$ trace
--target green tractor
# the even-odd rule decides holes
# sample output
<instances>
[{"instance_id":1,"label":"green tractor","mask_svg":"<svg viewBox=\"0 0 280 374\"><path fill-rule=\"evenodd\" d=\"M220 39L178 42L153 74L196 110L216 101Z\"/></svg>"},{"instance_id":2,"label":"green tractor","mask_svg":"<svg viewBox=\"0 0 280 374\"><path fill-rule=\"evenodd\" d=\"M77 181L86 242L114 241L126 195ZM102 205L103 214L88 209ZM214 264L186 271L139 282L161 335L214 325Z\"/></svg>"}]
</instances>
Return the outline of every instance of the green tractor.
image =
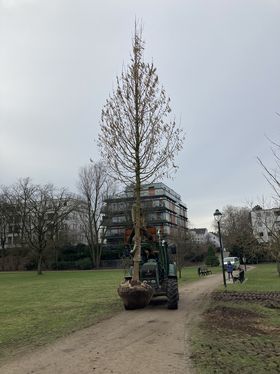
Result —
<instances>
[{"instance_id":1,"label":"green tractor","mask_svg":"<svg viewBox=\"0 0 280 374\"><path fill-rule=\"evenodd\" d=\"M172 261L170 255L176 253L175 248L169 248L166 242L162 241L162 243L142 243L141 253L140 274L140 280L148 283L154 290L153 297L162 296L167 296L167 301L168 309L177 309L179 297L178 287L177 270L175 262ZM125 279L129 281L132 277L133 268L131 267Z\"/></svg>"}]
</instances>

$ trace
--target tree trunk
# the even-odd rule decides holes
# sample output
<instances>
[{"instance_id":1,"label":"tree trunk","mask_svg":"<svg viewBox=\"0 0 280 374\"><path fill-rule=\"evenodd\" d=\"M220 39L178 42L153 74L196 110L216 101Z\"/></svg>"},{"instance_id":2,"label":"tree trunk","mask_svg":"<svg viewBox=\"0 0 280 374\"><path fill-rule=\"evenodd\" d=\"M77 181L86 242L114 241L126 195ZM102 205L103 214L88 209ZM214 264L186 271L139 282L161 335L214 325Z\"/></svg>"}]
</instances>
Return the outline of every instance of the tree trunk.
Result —
<instances>
[{"instance_id":1,"label":"tree trunk","mask_svg":"<svg viewBox=\"0 0 280 374\"><path fill-rule=\"evenodd\" d=\"M182 276L182 271L180 266L178 270L179 276L180 280Z\"/></svg>"},{"instance_id":2,"label":"tree trunk","mask_svg":"<svg viewBox=\"0 0 280 374\"><path fill-rule=\"evenodd\" d=\"M140 62L137 48L138 46L135 39L135 47L133 51L134 55L134 85L135 91L134 95L135 113L135 152L135 206L135 251L133 259L134 264L133 275L132 279L135 281L139 281L140 264L141 256L141 194L140 159L140 138L139 127L140 123L139 112L139 66ZM135 36L136 39L136 33Z\"/></svg>"},{"instance_id":3,"label":"tree trunk","mask_svg":"<svg viewBox=\"0 0 280 374\"><path fill-rule=\"evenodd\" d=\"M277 269L279 277L280 277L280 260L276 260L277 264Z\"/></svg>"},{"instance_id":4,"label":"tree trunk","mask_svg":"<svg viewBox=\"0 0 280 374\"><path fill-rule=\"evenodd\" d=\"M57 248L55 242L53 242L54 248L54 255L55 269L58 270L58 253Z\"/></svg>"},{"instance_id":5,"label":"tree trunk","mask_svg":"<svg viewBox=\"0 0 280 374\"><path fill-rule=\"evenodd\" d=\"M96 249L95 258L95 262L96 268L99 268L100 266L101 256L102 248L101 244L98 243Z\"/></svg>"},{"instance_id":6,"label":"tree trunk","mask_svg":"<svg viewBox=\"0 0 280 374\"><path fill-rule=\"evenodd\" d=\"M138 281L139 281L140 262L141 258L141 231L140 233L141 227L141 209L140 188L140 180L139 176L136 177L135 198L136 202L135 211L135 250L133 260L134 264L133 269L133 280Z\"/></svg>"},{"instance_id":7,"label":"tree trunk","mask_svg":"<svg viewBox=\"0 0 280 374\"><path fill-rule=\"evenodd\" d=\"M5 251L4 247L2 247L1 254L2 265L1 268L2 266L2 271L6 270L5 269Z\"/></svg>"},{"instance_id":8,"label":"tree trunk","mask_svg":"<svg viewBox=\"0 0 280 374\"><path fill-rule=\"evenodd\" d=\"M39 253L38 260L37 269L37 273L38 275L42 275L42 271L41 267L42 263L42 253Z\"/></svg>"},{"instance_id":9,"label":"tree trunk","mask_svg":"<svg viewBox=\"0 0 280 374\"><path fill-rule=\"evenodd\" d=\"M2 251L1 249L2 265L2 271L6 270L5 269L5 255L6 257L5 248L6 241L5 237L1 239L1 247Z\"/></svg>"},{"instance_id":10,"label":"tree trunk","mask_svg":"<svg viewBox=\"0 0 280 374\"><path fill-rule=\"evenodd\" d=\"M92 268L93 270L95 266L95 260L94 256L95 250L94 251L94 246L91 242L91 244L89 244L89 249L90 257Z\"/></svg>"}]
</instances>

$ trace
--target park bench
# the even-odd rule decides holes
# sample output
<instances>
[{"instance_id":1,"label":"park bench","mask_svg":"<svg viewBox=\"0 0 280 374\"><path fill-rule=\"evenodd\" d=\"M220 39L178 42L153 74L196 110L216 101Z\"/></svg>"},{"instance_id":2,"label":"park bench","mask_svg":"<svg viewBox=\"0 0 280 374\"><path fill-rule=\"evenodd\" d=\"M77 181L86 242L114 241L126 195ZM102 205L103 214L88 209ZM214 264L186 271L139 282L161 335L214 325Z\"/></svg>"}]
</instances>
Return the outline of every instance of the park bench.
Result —
<instances>
[{"instance_id":1,"label":"park bench","mask_svg":"<svg viewBox=\"0 0 280 374\"><path fill-rule=\"evenodd\" d=\"M245 274L244 269L240 269L242 270L234 271L233 274L233 283L238 282L238 280L242 284L245 279Z\"/></svg>"},{"instance_id":2,"label":"park bench","mask_svg":"<svg viewBox=\"0 0 280 374\"><path fill-rule=\"evenodd\" d=\"M207 266L202 266L198 267L198 275L201 276L205 276L213 273L212 272L212 271L207 268Z\"/></svg>"}]
</instances>

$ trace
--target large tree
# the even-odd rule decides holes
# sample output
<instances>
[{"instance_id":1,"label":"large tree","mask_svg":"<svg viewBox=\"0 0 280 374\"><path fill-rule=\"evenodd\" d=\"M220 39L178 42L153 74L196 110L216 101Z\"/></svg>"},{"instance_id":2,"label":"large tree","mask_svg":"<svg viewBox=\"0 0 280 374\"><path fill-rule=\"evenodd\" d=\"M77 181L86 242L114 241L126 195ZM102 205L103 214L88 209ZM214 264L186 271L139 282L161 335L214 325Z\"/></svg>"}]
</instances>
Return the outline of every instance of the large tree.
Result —
<instances>
[{"instance_id":1,"label":"large tree","mask_svg":"<svg viewBox=\"0 0 280 374\"><path fill-rule=\"evenodd\" d=\"M112 175L127 185L133 185L135 193L135 240L133 281L139 281L139 270L141 243L141 203L140 199L141 185L146 182L152 181L170 175L175 168L174 161L175 156L182 147L184 137L181 130L176 125L175 120L170 118L170 100L165 91L160 85L156 69L153 63L145 63L144 58L144 42L141 29L136 24L132 44L132 50L130 63L117 78L116 87L104 106L101 118L101 128L99 136L99 144L102 155L107 164Z\"/></svg>"},{"instance_id":2,"label":"large tree","mask_svg":"<svg viewBox=\"0 0 280 374\"><path fill-rule=\"evenodd\" d=\"M254 236L250 216L250 209L246 207L237 207L229 205L223 208L223 214L221 222L221 228L224 247L233 255L240 257L252 258L256 256L258 249L258 243Z\"/></svg>"},{"instance_id":3,"label":"large tree","mask_svg":"<svg viewBox=\"0 0 280 374\"><path fill-rule=\"evenodd\" d=\"M57 235L62 228L69 214L75 209L75 205L69 193L64 189L56 189L52 184L40 185L33 184L29 178L24 178L19 180L16 184L7 189L10 201L13 206L19 221L18 244L29 248L32 252L36 259L37 269L37 274L42 274L42 261L44 253L54 242Z\"/></svg>"},{"instance_id":4,"label":"large tree","mask_svg":"<svg viewBox=\"0 0 280 374\"><path fill-rule=\"evenodd\" d=\"M103 210L107 208L104 204L104 199L110 195L112 195L114 191L114 185L103 163L101 162L92 162L92 163L81 168L79 175L79 180L78 184L80 195L79 214L82 225L82 229L85 235L88 244L92 265L98 268L100 264L101 255L106 232L105 233L106 227L103 226L102 222Z\"/></svg>"},{"instance_id":5,"label":"large tree","mask_svg":"<svg viewBox=\"0 0 280 374\"><path fill-rule=\"evenodd\" d=\"M187 228L178 226L177 227L173 229L173 233L172 238L174 246L176 250L176 258L175 256L179 278L181 278L182 272L182 270L185 264L187 256L191 255L190 254L190 245L191 237L189 232Z\"/></svg>"},{"instance_id":6,"label":"large tree","mask_svg":"<svg viewBox=\"0 0 280 374\"><path fill-rule=\"evenodd\" d=\"M8 238L8 234L13 234L14 228L15 217L13 207L10 203L10 202L6 193L6 189L2 186L0 193L0 239L2 263L2 270L6 269L5 268L5 264L6 248Z\"/></svg>"},{"instance_id":7,"label":"large tree","mask_svg":"<svg viewBox=\"0 0 280 374\"><path fill-rule=\"evenodd\" d=\"M274 166L272 167L267 166L259 157L258 160L265 173L264 175L267 181L270 185L273 191L274 205L279 208L280 204L280 146L279 142L269 139L270 144L274 162ZM280 277L280 233L277 226L276 222L280 220L277 216L273 224L266 227L270 229L271 235L271 239L268 246L274 259L276 260L278 273ZM279 113L276 114L280 117Z\"/></svg>"}]
</instances>

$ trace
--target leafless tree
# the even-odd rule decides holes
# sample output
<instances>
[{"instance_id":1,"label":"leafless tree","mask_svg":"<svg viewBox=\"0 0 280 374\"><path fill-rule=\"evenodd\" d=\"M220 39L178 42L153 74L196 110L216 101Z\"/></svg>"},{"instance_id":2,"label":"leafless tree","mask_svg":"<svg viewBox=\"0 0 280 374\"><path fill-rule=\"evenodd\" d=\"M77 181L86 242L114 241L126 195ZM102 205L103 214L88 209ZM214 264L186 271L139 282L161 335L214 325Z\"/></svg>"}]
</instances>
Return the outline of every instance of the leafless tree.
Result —
<instances>
[{"instance_id":1,"label":"leafless tree","mask_svg":"<svg viewBox=\"0 0 280 374\"><path fill-rule=\"evenodd\" d=\"M175 245L176 249L176 255L175 257L179 278L181 278L181 273L186 261L186 257L190 256L191 250L190 252L190 247L192 240L191 236L187 228L182 227L179 226L173 229L173 234L171 237L171 243Z\"/></svg>"},{"instance_id":2,"label":"leafless tree","mask_svg":"<svg viewBox=\"0 0 280 374\"><path fill-rule=\"evenodd\" d=\"M275 204L278 208L280 204L280 144L268 138L271 145L271 149L275 165L270 168L258 157L258 160L265 173L264 175L267 181L270 185L274 193L274 198ZM277 270L280 277L280 234L279 230L274 228L271 232L272 232L272 237L270 241L270 246L271 253L275 259L277 264ZM280 113L276 113L279 117Z\"/></svg>"},{"instance_id":3,"label":"leafless tree","mask_svg":"<svg viewBox=\"0 0 280 374\"><path fill-rule=\"evenodd\" d=\"M264 164L262 160L258 157L257 159L264 171L264 176L267 181L270 185L274 193L274 198L276 203L279 205L280 199L280 145L270 139L267 139L270 141L271 145L271 151L274 158L275 163L274 167L270 168Z\"/></svg>"},{"instance_id":4,"label":"leafless tree","mask_svg":"<svg viewBox=\"0 0 280 374\"><path fill-rule=\"evenodd\" d=\"M29 202L34 192L35 192L36 186L31 183L31 179L28 177L19 179L16 183L6 188L5 191L6 195L9 200L11 205L14 207L15 213L19 225L19 229L16 236L16 241L18 245L24 246L26 245L25 230L28 214L29 206Z\"/></svg>"},{"instance_id":5,"label":"leafless tree","mask_svg":"<svg viewBox=\"0 0 280 374\"><path fill-rule=\"evenodd\" d=\"M64 188L57 189L50 185L50 197L48 219L48 236L50 240L54 253L55 262L57 266L57 258L58 248L61 244L65 244L65 237L68 238L71 230L68 226L68 220L71 214L77 211L78 204L77 199Z\"/></svg>"},{"instance_id":6,"label":"leafless tree","mask_svg":"<svg viewBox=\"0 0 280 374\"><path fill-rule=\"evenodd\" d=\"M279 277L280 277L280 235L279 230L272 230L273 234L272 235L272 240L269 241L267 246L271 254L276 261L277 265L277 269Z\"/></svg>"},{"instance_id":7,"label":"leafless tree","mask_svg":"<svg viewBox=\"0 0 280 374\"><path fill-rule=\"evenodd\" d=\"M258 243L255 237L254 237L252 225L250 217L250 209L246 207L237 207L229 205L223 208L223 214L221 222L221 229L224 247L231 252L231 253L240 257L246 257L247 259L256 255L258 251Z\"/></svg>"},{"instance_id":8,"label":"leafless tree","mask_svg":"<svg viewBox=\"0 0 280 374\"><path fill-rule=\"evenodd\" d=\"M74 208L70 203L71 197L65 189L58 190L52 184L47 184L42 186L33 184L29 178L21 179L10 188L10 199L13 203L17 214L20 218L20 242L22 246L28 246L36 257L37 267L37 273L42 275L42 262L43 256L47 248L54 242L54 238L58 233L69 214Z\"/></svg>"},{"instance_id":9,"label":"leafless tree","mask_svg":"<svg viewBox=\"0 0 280 374\"><path fill-rule=\"evenodd\" d=\"M164 176L168 176L175 170L174 159L176 154L182 147L184 137L181 130L176 126L175 120L170 119L170 99L163 88L159 85L159 81L154 64L144 62L144 42L141 28L135 24L135 29L132 44L132 51L130 63L117 78L115 89L103 107L101 119L101 130L99 134L99 144L103 158L106 162L112 175L127 185L135 185L135 240L133 281L139 281L139 271L141 240L140 230L141 224L141 204L140 197L141 185L146 182L155 180Z\"/></svg>"},{"instance_id":10,"label":"leafless tree","mask_svg":"<svg viewBox=\"0 0 280 374\"><path fill-rule=\"evenodd\" d=\"M4 193L3 190L0 193L0 236L1 248L2 266L2 270L6 269L5 268L5 265L6 247L8 236L9 233L12 234L11 229L13 227L12 222L13 224L13 208L10 203L5 192Z\"/></svg>"},{"instance_id":11,"label":"leafless tree","mask_svg":"<svg viewBox=\"0 0 280 374\"><path fill-rule=\"evenodd\" d=\"M92 163L81 168L79 175L79 187L80 195L79 214L84 232L89 248L92 265L98 268L100 264L101 255L106 233L106 227L102 225L102 221L103 209L107 209L104 204L104 199L109 196L113 195L115 187L102 162L92 162Z\"/></svg>"},{"instance_id":12,"label":"leafless tree","mask_svg":"<svg viewBox=\"0 0 280 374\"><path fill-rule=\"evenodd\" d=\"M279 230L280 222L280 208L275 208L266 210L263 210L259 204L253 208L252 213L254 217L252 220L254 224L253 229L258 241L260 250L268 253L276 260L277 266L277 270L280 277L280 262L279 258L280 246L280 228ZM260 229L262 230L260 233ZM264 206L264 200L263 203Z\"/></svg>"}]
</instances>

